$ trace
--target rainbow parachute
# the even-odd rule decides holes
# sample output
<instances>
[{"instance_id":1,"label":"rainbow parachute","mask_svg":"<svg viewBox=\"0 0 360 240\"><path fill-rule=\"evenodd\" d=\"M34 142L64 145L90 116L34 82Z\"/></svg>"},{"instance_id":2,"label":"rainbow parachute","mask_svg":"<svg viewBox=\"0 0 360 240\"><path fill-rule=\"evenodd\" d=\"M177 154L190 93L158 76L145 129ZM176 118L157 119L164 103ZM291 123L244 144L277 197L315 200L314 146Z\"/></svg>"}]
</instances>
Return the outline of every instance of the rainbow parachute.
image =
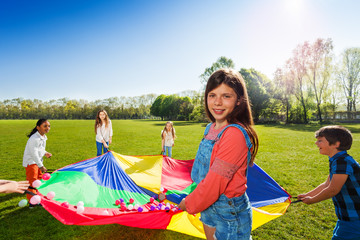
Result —
<instances>
[{"instance_id":1,"label":"rainbow parachute","mask_svg":"<svg viewBox=\"0 0 360 240\"><path fill-rule=\"evenodd\" d=\"M38 189L43 207L57 219L64 224L73 225L90 225L111 224L115 223L133 227L157 229L168 229L201 238L205 238L201 223L199 219L200 214L192 215L177 209L174 205L178 203L196 187L190 177L193 160L177 160L160 155L146 156L126 156L111 151L103 155L69 165L52 173L51 178L43 183ZM290 204L290 195L284 190L268 175L255 164L248 172L248 188L247 193L251 202L253 211L253 230L269 221L283 215ZM160 200L152 202L151 196L158 196L163 188L166 198L160 205ZM84 210L80 213L77 206L80 200L84 203ZM45 196L51 191L55 192L55 196L52 200ZM124 200L123 204L117 205L120 199ZM68 202L70 206L64 206L63 202ZM129 207L131 201L134 208Z\"/></svg>"}]
</instances>

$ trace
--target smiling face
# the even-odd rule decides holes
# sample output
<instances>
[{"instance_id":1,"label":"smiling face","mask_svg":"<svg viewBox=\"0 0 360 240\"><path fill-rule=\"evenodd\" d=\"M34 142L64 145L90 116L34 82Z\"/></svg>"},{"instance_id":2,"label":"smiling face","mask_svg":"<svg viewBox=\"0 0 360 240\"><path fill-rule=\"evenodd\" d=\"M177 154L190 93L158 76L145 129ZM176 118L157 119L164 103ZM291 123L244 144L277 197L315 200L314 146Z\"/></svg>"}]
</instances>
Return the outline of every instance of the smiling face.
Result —
<instances>
[{"instance_id":1,"label":"smiling face","mask_svg":"<svg viewBox=\"0 0 360 240\"><path fill-rule=\"evenodd\" d=\"M225 84L221 84L216 88L210 91L207 96L207 104L209 111L214 118L215 119L216 127L217 129L222 127L228 124L227 117L234 109L236 105L240 103L234 90L230 87Z\"/></svg>"},{"instance_id":2,"label":"smiling face","mask_svg":"<svg viewBox=\"0 0 360 240\"><path fill-rule=\"evenodd\" d=\"M319 149L319 153L323 155L326 155L330 157L334 156L335 154L339 152L338 148L340 144L340 142L336 142L335 144L330 145L330 144L325 137L317 137L317 141L315 143Z\"/></svg>"},{"instance_id":3,"label":"smiling face","mask_svg":"<svg viewBox=\"0 0 360 240\"><path fill-rule=\"evenodd\" d=\"M47 121L43 122L40 126L37 126L37 129L40 134L41 136L42 134L42 136L50 131L50 125L49 121Z\"/></svg>"},{"instance_id":4,"label":"smiling face","mask_svg":"<svg viewBox=\"0 0 360 240\"><path fill-rule=\"evenodd\" d=\"M99 113L99 118L102 119L100 120L104 122L106 118L106 113L102 111L102 112Z\"/></svg>"},{"instance_id":5,"label":"smiling face","mask_svg":"<svg viewBox=\"0 0 360 240\"><path fill-rule=\"evenodd\" d=\"M171 123L167 123L166 125L166 129L169 133L170 132L172 127Z\"/></svg>"}]
</instances>

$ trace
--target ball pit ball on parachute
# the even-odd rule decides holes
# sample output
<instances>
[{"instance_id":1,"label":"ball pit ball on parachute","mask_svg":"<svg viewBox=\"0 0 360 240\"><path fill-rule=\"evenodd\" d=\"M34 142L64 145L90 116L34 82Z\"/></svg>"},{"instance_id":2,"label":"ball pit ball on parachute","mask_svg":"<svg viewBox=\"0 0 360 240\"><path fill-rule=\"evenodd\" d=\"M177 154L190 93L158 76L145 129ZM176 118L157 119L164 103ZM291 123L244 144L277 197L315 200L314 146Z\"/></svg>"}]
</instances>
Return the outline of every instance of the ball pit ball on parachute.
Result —
<instances>
[{"instance_id":1,"label":"ball pit ball on parachute","mask_svg":"<svg viewBox=\"0 0 360 240\"><path fill-rule=\"evenodd\" d=\"M40 180L36 180L32 183L32 187L37 188L40 186L42 185L40 184L42 184Z\"/></svg>"},{"instance_id":2,"label":"ball pit ball on parachute","mask_svg":"<svg viewBox=\"0 0 360 240\"><path fill-rule=\"evenodd\" d=\"M18 206L21 207L25 207L26 206L28 202L27 199L21 199L23 200L19 201Z\"/></svg>"},{"instance_id":3,"label":"ball pit ball on parachute","mask_svg":"<svg viewBox=\"0 0 360 240\"><path fill-rule=\"evenodd\" d=\"M78 214L82 214L83 213L85 209L84 206L80 206L82 205L78 206L77 205L76 211Z\"/></svg>"},{"instance_id":4,"label":"ball pit ball on parachute","mask_svg":"<svg viewBox=\"0 0 360 240\"><path fill-rule=\"evenodd\" d=\"M35 196L31 197L30 202L32 205L36 205L40 203L41 201L41 197L38 195L33 195Z\"/></svg>"},{"instance_id":5,"label":"ball pit ball on parachute","mask_svg":"<svg viewBox=\"0 0 360 240\"><path fill-rule=\"evenodd\" d=\"M55 197L55 192L51 191L47 193L46 197L51 200L52 199Z\"/></svg>"},{"instance_id":6,"label":"ball pit ball on parachute","mask_svg":"<svg viewBox=\"0 0 360 240\"><path fill-rule=\"evenodd\" d=\"M42 177L43 180L46 181L50 179L51 177L52 176L48 173L44 173Z\"/></svg>"}]
</instances>

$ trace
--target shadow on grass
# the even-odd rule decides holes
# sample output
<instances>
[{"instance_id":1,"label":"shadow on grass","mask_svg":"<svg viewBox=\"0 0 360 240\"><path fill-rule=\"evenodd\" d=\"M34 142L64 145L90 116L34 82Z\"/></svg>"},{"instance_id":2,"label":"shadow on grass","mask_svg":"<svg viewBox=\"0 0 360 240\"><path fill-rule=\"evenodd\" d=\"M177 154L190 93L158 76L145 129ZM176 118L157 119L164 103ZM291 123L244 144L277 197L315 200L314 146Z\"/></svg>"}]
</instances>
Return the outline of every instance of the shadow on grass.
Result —
<instances>
[{"instance_id":1,"label":"shadow on grass","mask_svg":"<svg viewBox=\"0 0 360 240\"><path fill-rule=\"evenodd\" d=\"M22 195L18 194L19 193L12 193L10 194L1 194L0 197L0 203L3 202L10 200L14 198L16 198ZM26 198L26 195L24 195L24 198Z\"/></svg>"},{"instance_id":2,"label":"shadow on grass","mask_svg":"<svg viewBox=\"0 0 360 240\"><path fill-rule=\"evenodd\" d=\"M201 124L202 127L206 127L206 126L208 123L191 122L183 121L179 122L175 121L176 122L172 122L174 123L174 127L179 126L190 126L196 124ZM155 123L151 124L155 126L160 126L164 127L167 121L162 122L164 123L158 123L160 122Z\"/></svg>"},{"instance_id":3,"label":"shadow on grass","mask_svg":"<svg viewBox=\"0 0 360 240\"><path fill-rule=\"evenodd\" d=\"M322 127L332 125L340 125L345 127L351 131L353 133L360 133L360 131L359 124L354 124L350 123L344 124L334 123L336 124L259 124L259 126L262 125L260 126L275 128L283 129L295 131L300 131L305 132L303 131L310 132L314 132L314 133ZM353 124L354 126L354 127L352 126Z\"/></svg>"}]
</instances>

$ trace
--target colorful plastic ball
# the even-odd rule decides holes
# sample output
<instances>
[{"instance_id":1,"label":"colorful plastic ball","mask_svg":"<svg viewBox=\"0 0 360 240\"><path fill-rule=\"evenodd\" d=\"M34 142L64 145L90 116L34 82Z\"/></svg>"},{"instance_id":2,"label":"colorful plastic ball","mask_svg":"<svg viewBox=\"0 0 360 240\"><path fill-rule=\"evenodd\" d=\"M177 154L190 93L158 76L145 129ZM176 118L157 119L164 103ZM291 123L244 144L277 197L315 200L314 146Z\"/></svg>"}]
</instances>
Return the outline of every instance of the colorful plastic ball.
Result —
<instances>
[{"instance_id":1,"label":"colorful plastic ball","mask_svg":"<svg viewBox=\"0 0 360 240\"><path fill-rule=\"evenodd\" d=\"M166 210L164 209L166 208L164 204L162 207L161 205L161 210Z\"/></svg>"},{"instance_id":2,"label":"colorful plastic ball","mask_svg":"<svg viewBox=\"0 0 360 240\"><path fill-rule=\"evenodd\" d=\"M32 197L31 196L30 202L32 205L36 205L40 203L41 201L41 197L37 195L36 195Z\"/></svg>"},{"instance_id":3,"label":"colorful plastic ball","mask_svg":"<svg viewBox=\"0 0 360 240\"><path fill-rule=\"evenodd\" d=\"M156 207L152 205L150 208L150 211L154 211L156 208Z\"/></svg>"},{"instance_id":4,"label":"colorful plastic ball","mask_svg":"<svg viewBox=\"0 0 360 240\"><path fill-rule=\"evenodd\" d=\"M121 198L119 199L122 204L124 201L124 200L125 199Z\"/></svg>"},{"instance_id":5,"label":"colorful plastic ball","mask_svg":"<svg viewBox=\"0 0 360 240\"><path fill-rule=\"evenodd\" d=\"M19 201L18 206L21 207L25 207L28 203L27 199L21 199L23 200Z\"/></svg>"},{"instance_id":6,"label":"colorful plastic ball","mask_svg":"<svg viewBox=\"0 0 360 240\"><path fill-rule=\"evenodd\" d=\"M130 198L129 201L130 204L134 203L134 199L132 198Z\"/></svg>"},{"instance_id":7,"label":"colorful plastic ball","mask_svg":"<svg viewBox=\"0 0 360 240\"><path fill-rule=\"evenodd\" d=\"M129 204L127 208L129 210L133 210L134 206L131 204Z\"/></svg>"},{"instance_id":8,"label":"colorful plastic ball","mask_svg":"<svg viewBox=\"0 0 360 240\"><path fill-rule=\"evenodd\" d=\"M85 209L84 210L84 206L77 206L76 212L79 214L82 214L83 213Z\"/></svg>"},{"instance_id":9,"label":"colorful plastic ball","mask_svg":"<svg viewBox=\"0 0 360 240\"><path fill-rule=\"evenodd\" d=\"M143 208L142 207L138 207L137 211L140 212L144 211L143 210Z\"/></svg>"},{"instance_id":10,"label":"colorful plastic ball","mask_svg":"<svg viewBox=\"0 0 360 240\"><path fill-rule=\"evenodd\" d=\"M83 201L79 201L76 205L76 207L84 206L84 202Z\"/></svg>"},{"instance_id":11,"label":"colorful plastic ball","mask_svg":"<svg viewBox=\"0 0 360 240\"><path fill-rule=\"evenodd\" d=\"M109 212L106 210L105 209L102 213L102 215L109 215Z\"/></svg>"},{"instance_id":12,"label":"colorful plastic ball","mask_svg":"<svg viewBox=\"0 0 360 240\"><path fill-rule=\"evenodd\" d=\"M47 193L46 197L51 200L52 199L55 197L55 192L51 191Z\"/></svg>"},{"instance_id":13,"label":"colorful plastic ball","mask_svg":"<svg viewBox=\"0 0 360 240\"><path fill-rule=\"evenodd\" d=\"M117 206L121 204L119 203L121 203L119 199L118 198L115 202L115 206L116 204Z\"/></svg>"},{"instance_id":14,"label":"colorful plastic ball","mask_svg":"<svg viewBox=\"0 0 360 240\"><path fill-rule=\"evenodd\" d=\"M161 186L160 191L163 192L164 190L163 186L162 188Z\"/></svg>"},{"instance_id":15,"label":"colorful plastic ball","mask_svg":"<svg viewBox=\"0 0 360 240\"><path fill-rule=\"evenodd\" d=\"M48 173L44 173L42 177L43 181L44 179L45 181L50 179L51 177L52 176Z\"/></svg>"},{"instance_id":16,"label":"colorful plastic ball","mask_svg":"<svg viewBox=\"0 0 360 240\"><path fill-rule=\"evenodd\" d=\"M170 208L169 207L165 207L164 211L165 210L170 210Z\"/></svg>"},{"instance_id":17,"label":"colorful plastic ball","mask_svg":"<svg viewBox=\"0 0 360 240\"><path fill-rule=\"evenodd\" d=\"M134 206L134 210L135 208L136 210L140 207L139 204L135 204Z\"/></svg>"},{"instance_id":18,"label":"colorful plastic ball","mask_svg":"<svg viewBox=\"0 0 360 240\"><path fill-rule=\"evenodd\" d=\"M166 199L166 195L162 193L160 193L158 198L161 202L162 201Z\"/></svg>"},{"instance_id":19,"label":"colorful plastic ball","mask_svg":"<svg viewBox=\"0 0 360 240\"><path fill-rule=\"evenodd\" d=\"M40 180L36 180L32 183L32 187L37 188L41 186L42 182Z\"/></svg>"},{"instance_id":20,"label":"colorful plastic ball","mask_svg":"<svg viewBox=\"0 0 360 240\"><path fill-rule=\"evenodd\" d=\"M69 206L70 206L68 202L63 202L61 205L62 207L69 208Z\"/></svg>"},{"instance_id":21,"label":"colorful plastic ball","mask_svg":"<svg viewBox=\"0 0 360 240\"><path fill-rule=\"evenodd\" d=\"M122 205L121 208L120 206L121 211L126 211L127 209L127 207Z\"/></svg>"},{"instance_id":22,"label":"colorful plastic ball","mask_svg":"<svg viewBox=\"0 0 360 240\"><path fill-rule=\"evenodd\" d=\"M151 197L150 199L150 203L153 203L155 199L153 198L155 197Z\"/></svg>"}]
</instances>

